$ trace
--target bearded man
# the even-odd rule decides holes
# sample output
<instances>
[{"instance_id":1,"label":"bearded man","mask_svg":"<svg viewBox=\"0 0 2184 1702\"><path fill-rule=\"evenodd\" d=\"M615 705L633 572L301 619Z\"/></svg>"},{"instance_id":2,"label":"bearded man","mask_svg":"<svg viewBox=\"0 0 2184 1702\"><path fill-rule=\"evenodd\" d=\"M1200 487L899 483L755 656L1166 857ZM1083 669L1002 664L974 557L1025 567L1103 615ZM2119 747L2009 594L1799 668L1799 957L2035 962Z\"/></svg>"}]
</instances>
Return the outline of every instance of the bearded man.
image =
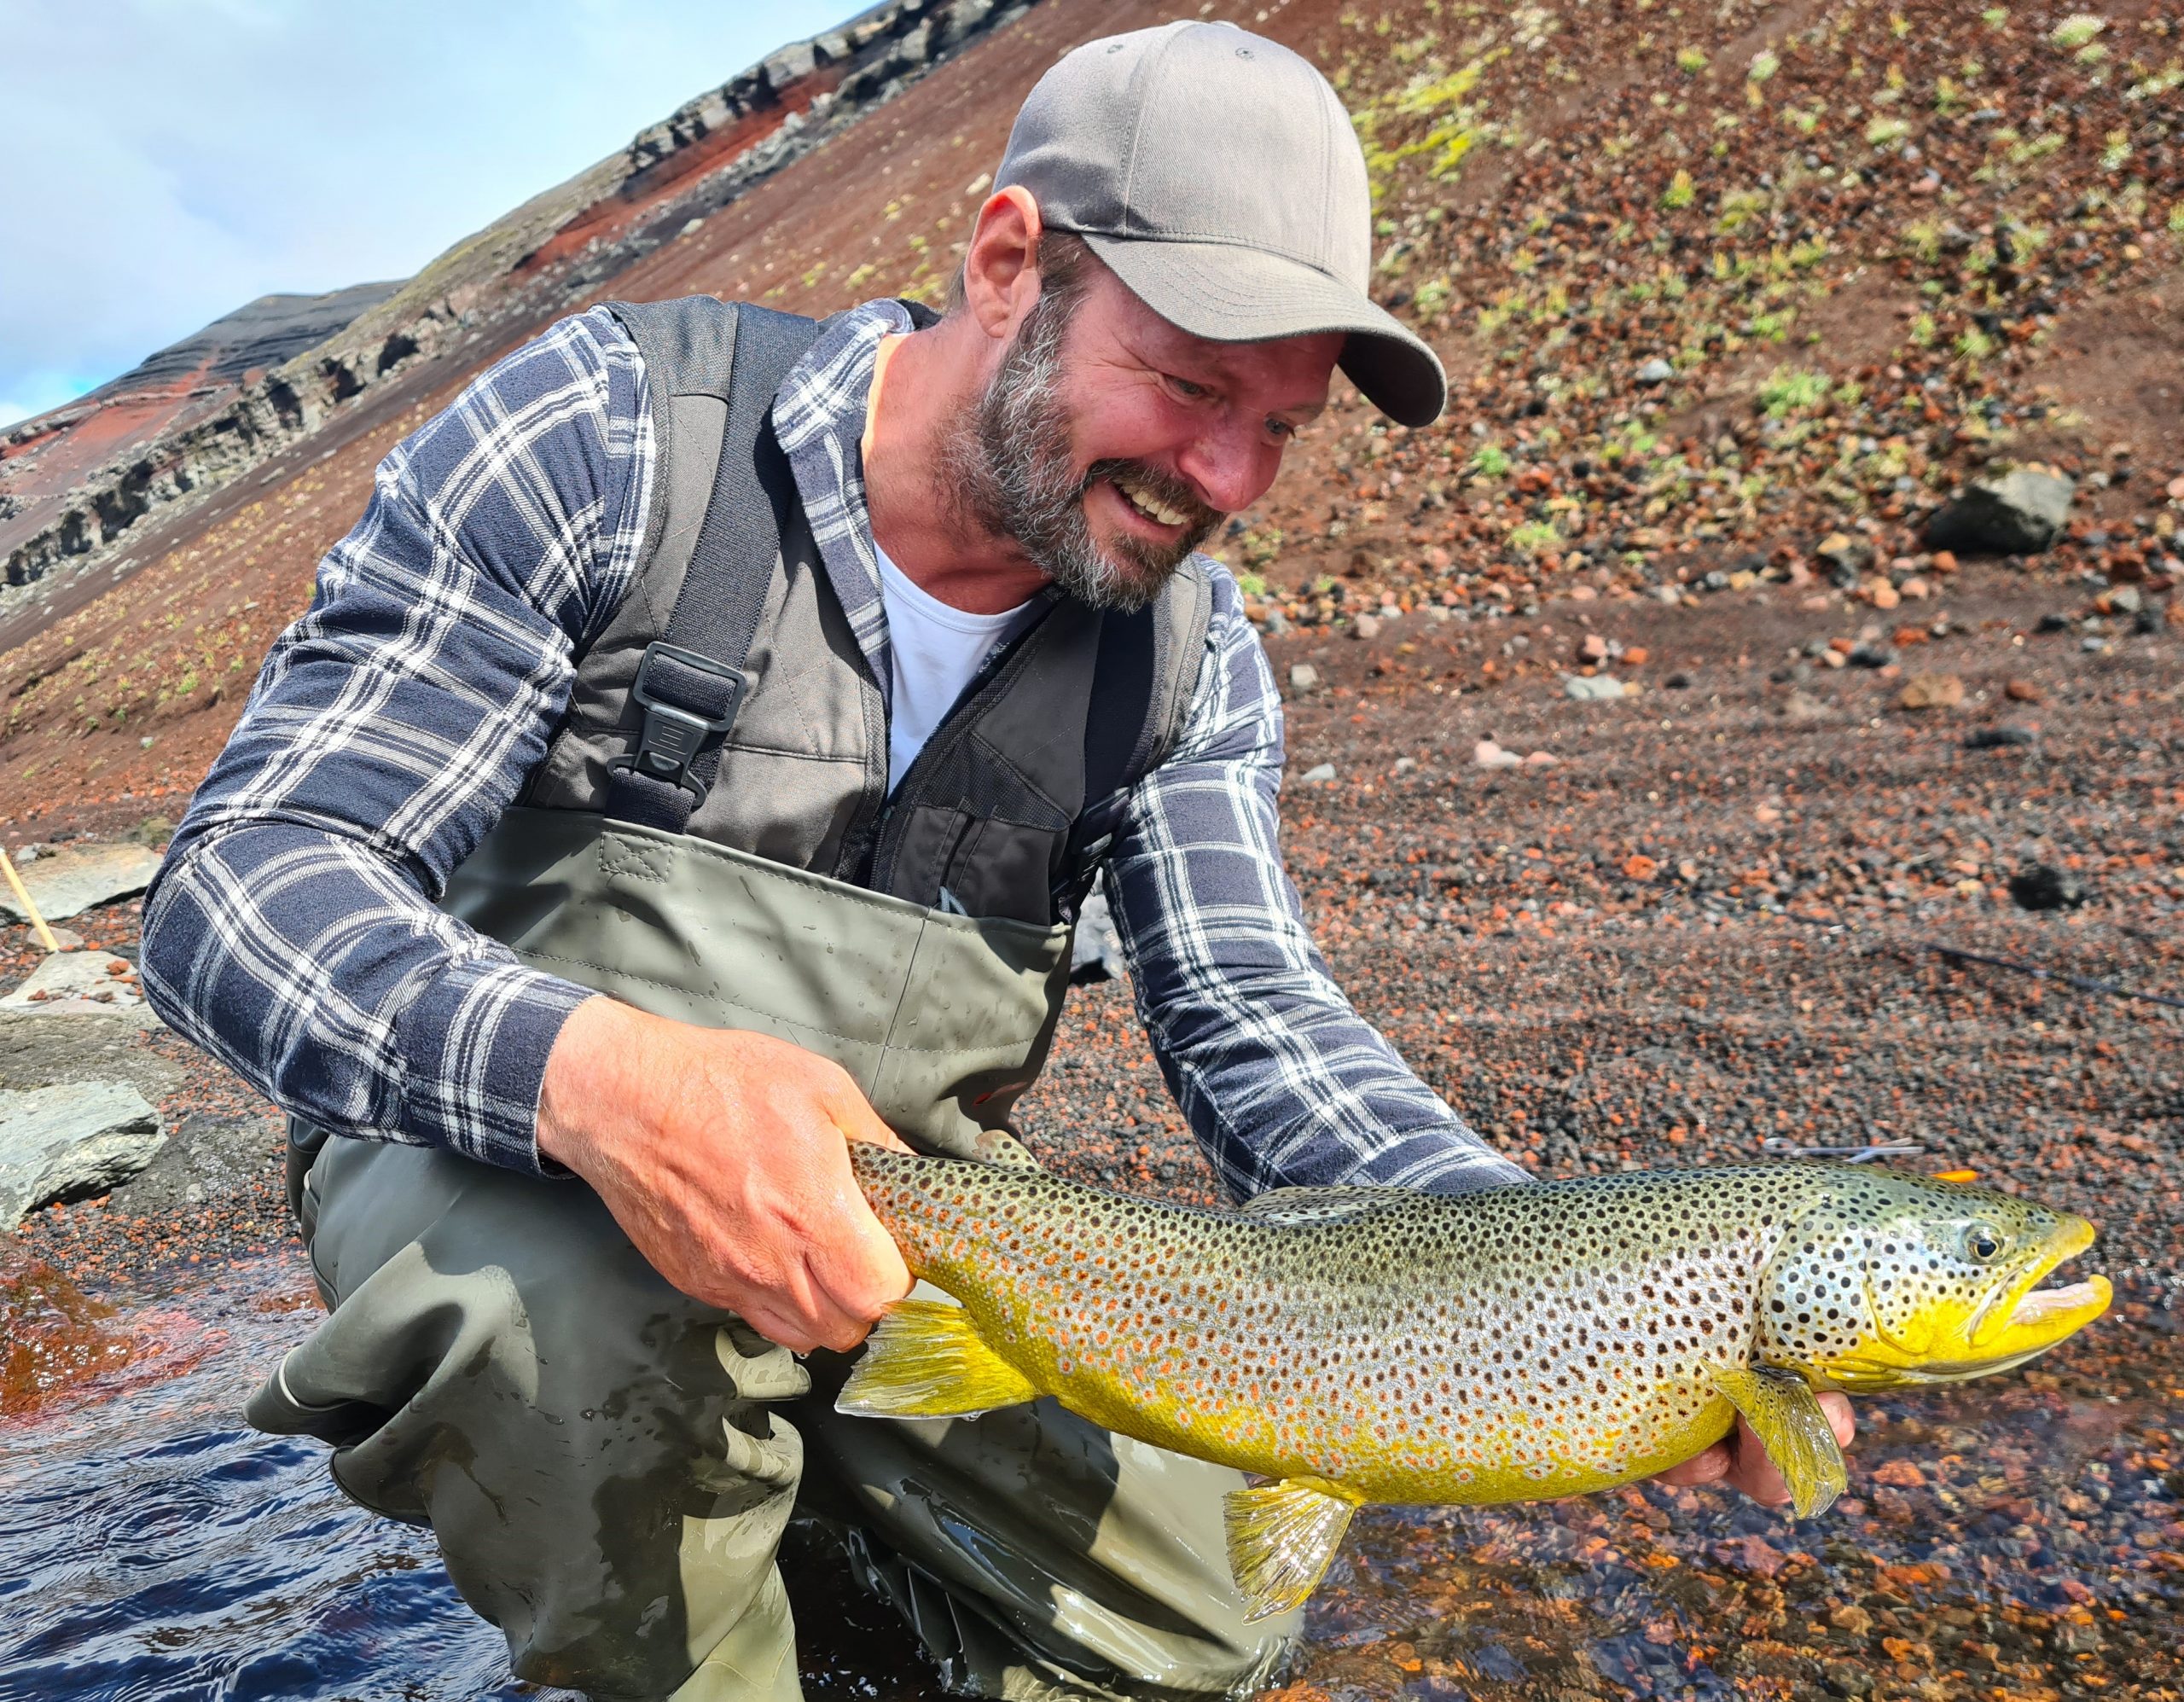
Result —
<instances>
[{"instance_id":1,"label":"bearded man","mask_svg":"<svg viewBox=\"0 0 2184 1702\"><path fill-rule=\"evenodd\" d=\"M1056 64L1021 111L945 315L880 299L819 324L704 299L593 310L508 357L386 459L363 520L325 559L313 607L283 636L182 828L145 911L144 982L160 1013L293 1112L292 1198L330 1313L251 1402L258 1426L326 1439L340 1486L369 1508L432 1526L460 1593L505 1633L519 1676L608 1698L797 1696L791 1611L775 1555L793 1513L821 1553L900 1609L953 1689L1005 1697L1224 1694L1265 1678L1294 1624L1247 1622L1224 1565L1219 1502L1236 1475L1110 1435L1043 1402L959 1423L854 1420L832 1409L848 1353L911 1279L851 1180L848 1140L1021 1163L1007 1112L1043 1063L1065 990L1077 906L1104 880L1155 1056L1228 1188L1362 1182L1451 1189L1519 1182L1346 1003L1311 944L1276 842L1281 704L1233 580L1195 547L1264 493L1339 366L1387 415L1417 426L1440 413L1445 386L1431 351L1368 299L1369 197L1362 156L1333 90L1298 55L1232 26L1188 22L1089 43ZM1780 1495L1752 1449L1745 1480Z\"/></svg>"}]
</instances>

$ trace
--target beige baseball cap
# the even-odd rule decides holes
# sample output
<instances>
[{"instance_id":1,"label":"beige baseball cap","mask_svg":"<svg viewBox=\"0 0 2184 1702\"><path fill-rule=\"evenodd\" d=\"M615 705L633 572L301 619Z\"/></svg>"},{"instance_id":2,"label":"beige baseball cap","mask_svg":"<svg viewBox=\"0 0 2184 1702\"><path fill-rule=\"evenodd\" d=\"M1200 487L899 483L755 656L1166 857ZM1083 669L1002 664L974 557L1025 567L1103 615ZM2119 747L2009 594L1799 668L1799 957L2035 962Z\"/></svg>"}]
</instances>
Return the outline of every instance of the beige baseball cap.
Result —
<instances>
[{"instance_id":1,"label":"beige baseball cap","mask_svg":"<svg viewBox=\"0 0 2184 1702\"><path fill-rule=\"evenodd\" d=\"M995 186L1021 185L1036 198L1047 226L1078 233L1132 291L1171 323L1211 340L1249 341L1333 331L1348 333L1339 364L1363 394L1397 422L1415 427L1433 421L1446 403L1446 379L1437 356L1419 337L1370 299L1371 199L1364 158L1348 115L1335 92L1311 63L1284 46L1225 22L1182 21L1095 40L1070 51L1040 79L1019 112Z\"/></svg>"}]
</instances>

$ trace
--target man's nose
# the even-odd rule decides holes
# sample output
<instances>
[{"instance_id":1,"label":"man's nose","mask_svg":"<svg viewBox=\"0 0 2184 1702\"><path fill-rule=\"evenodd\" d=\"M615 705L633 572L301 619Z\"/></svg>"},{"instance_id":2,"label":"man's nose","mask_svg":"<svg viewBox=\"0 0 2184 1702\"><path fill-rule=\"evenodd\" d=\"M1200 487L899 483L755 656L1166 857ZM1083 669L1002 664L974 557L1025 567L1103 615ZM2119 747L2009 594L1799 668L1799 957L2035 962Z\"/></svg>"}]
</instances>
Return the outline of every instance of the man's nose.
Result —
<instances>
[{"instance_id":1,"label":"man's nose","mask_svg":"<svg viewBox=\"0 0 2184 1702\"><path fill-rule=\"evenodd\" d=\"M1249 508L1269 488L1279 468L1281 447L1267 440L1263 423L1251 427L1239 421L1225 421L1198 436L1178 460L1179 471L1195 485L1203 501L1223 514L1235 514Z\"/></svg>"}]
</instances>

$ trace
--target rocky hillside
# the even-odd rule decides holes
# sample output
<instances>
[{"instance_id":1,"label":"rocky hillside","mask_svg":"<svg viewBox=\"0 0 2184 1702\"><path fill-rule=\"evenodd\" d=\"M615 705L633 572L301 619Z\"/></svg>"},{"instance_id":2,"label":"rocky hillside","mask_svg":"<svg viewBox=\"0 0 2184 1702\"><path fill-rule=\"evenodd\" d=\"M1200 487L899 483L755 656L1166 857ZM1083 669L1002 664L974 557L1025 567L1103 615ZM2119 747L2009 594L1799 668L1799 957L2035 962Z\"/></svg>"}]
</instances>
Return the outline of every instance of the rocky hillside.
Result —
<instances>
[{"instance_id":1,"label":"rocky hillside","mask_svg":"<svg viewBox=\"0 0 2184 1702\"><path fill-rule=\"evenodd\" d=\"M1683 602L1768 583L1872 610L1886 632L1911 633L1995 534L1929 535L1936 514L1969 480L2028 463L2048 512L2006 569L2085 580L2081 618L2159 623L2173 603L2183 504L2184 32L2169 9L2140 0L2082 14L2053 4L1974 9L1939 0L1571 0L1508 10L1466 0L1276 0L1252 20L1323 65L1355 113L1379 195L1380 291L1444 351L1457 402L1438 427L1391 431L1350 398L1300 446L1275 495L1223 541L1267 624L1363 630L1384 612L1428 602L1492 617L1552 595ZM1076 40L1183 14L1148 0L1052 0L1008 11L961 1L885 6L748 72L451 253L334 336L134 463L135 490L198 498L150 509L38 614L1 624L0 813L163 809L203 772L273 631L305 604L317 558L361 510L376 457L512 341L596 299L706 291L818 312L886 290L932 295L942 288L1024 89ZM206 497L192 457L227 455L251 468ZM1469 690L1538 665L1518 655L1455 685Z\"/></svg>"},{"instance_id":2,"label":"rocky hillside","mask_svg":"<svg viewBox=\"0 0 2184 1702\"><path fill-rule=\"evenodd\" d=\"M361 286L322 298L269 297L225 317L80 401L19 424L0 437L0 649L152 558L138 525L156 512L194 506L285 448L317 433L367 392L433 358L475 365L751 183L837 134L968 42L1016 13L990 0L886 0L829 32L785 47L636 136L625 148L450 249L406 283Z\"/></svg>"}]
</instances>

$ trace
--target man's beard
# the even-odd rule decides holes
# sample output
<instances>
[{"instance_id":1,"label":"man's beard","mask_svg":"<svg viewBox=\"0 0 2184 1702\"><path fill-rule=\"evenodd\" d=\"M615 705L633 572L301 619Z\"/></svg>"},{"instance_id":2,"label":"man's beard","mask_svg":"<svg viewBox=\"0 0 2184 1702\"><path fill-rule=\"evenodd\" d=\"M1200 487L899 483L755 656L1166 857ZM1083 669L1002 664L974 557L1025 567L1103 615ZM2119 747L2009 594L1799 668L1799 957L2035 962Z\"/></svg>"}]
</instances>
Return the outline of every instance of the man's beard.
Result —
<instances>
[{"instance_id":1,"label":"man's beard","mask_svg":"<svg viewBox=\"0 0 2184 1702\"><path fill-rule=\"evenodd\" d=\"M1043 294L1017 333L996 373L976 402L961 410L946 433L946 467L957 512L978 531L1016 541L1032 562L1065 591L1095 609L1132 612L1148 606L1181 563L1226 517L1205 505L1189 485L1168 471L1129 458L1097 461L1081 476L1072 470L1068 413L1060 393L1060 347L1072 303L1063 293ZM1173 543L1158 543L1122 532L1103 549L1091 533L1083 500L1095 483L1124 478L1159 502L1186 517L1186 532Z\"/></svg>"}]
</instances>

